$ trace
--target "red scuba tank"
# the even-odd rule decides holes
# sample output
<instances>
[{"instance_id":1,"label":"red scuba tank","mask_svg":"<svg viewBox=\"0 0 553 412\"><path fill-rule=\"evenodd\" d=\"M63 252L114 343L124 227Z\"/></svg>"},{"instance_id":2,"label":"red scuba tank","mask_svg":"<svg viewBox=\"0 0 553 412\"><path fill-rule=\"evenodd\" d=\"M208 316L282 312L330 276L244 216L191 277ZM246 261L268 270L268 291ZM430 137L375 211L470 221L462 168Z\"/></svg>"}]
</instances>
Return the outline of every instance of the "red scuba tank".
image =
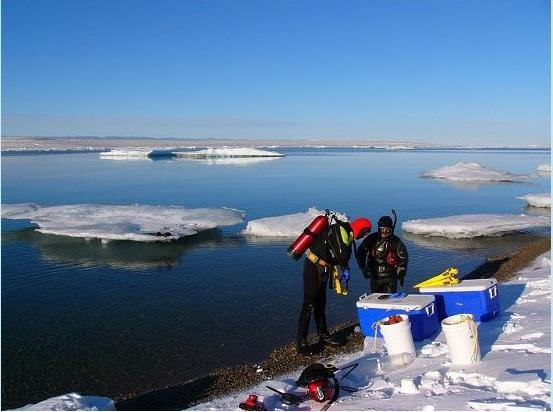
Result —
<instances>
[{"instance_id":1,"label":"red scuba tank","mask_svg":"<svg viewBox=\"0 0 553 412\"><path fill-rule=\"evenodd\" d=\"M289 256L295 260L298 260L301 256L309 247L320 233L328 227L328 221L327 216L319 215L310 223L308 227L304 229L302 233L299 236L287 250Z\"/></svg>"}]
</instances>

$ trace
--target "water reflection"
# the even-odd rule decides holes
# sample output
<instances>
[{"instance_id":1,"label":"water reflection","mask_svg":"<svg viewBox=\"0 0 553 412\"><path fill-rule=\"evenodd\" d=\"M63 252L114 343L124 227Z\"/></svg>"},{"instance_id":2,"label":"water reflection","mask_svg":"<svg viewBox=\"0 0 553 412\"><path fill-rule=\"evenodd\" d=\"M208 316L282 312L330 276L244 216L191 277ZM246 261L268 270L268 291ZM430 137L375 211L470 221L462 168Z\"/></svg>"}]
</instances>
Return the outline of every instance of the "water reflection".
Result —
<instances>
[{"instance_id":1,"label":"water reflection","mask_svg":"<svg viewBox=\"0 0 553 412\"><path fill-rule=\"evenodd\" d=\"M176 157L175 159L194 162L199 162L211 166L225 166L229 165L236 166L248 166L257 164L261 163L274 161L283 158L281 157L231 157L209 158L204 158L198 159L182 157Z\"/></svg>"},{"instance_id":2,"label":"water reflection","mask_svg":"<svg viewBox=\"0 0 553 412\"><path fill-rule=\"evenodd\" d=\"M547 207L538 207L527 205L524 208L523 213L529 215L550 216L551 216L551 209Z\"/></svg>"},{"instance_id":3,"label":"water reflection","mask_svg":"<svg viewBox=\"0 0 553 412\"><path fill-rule=\"evenodd\" d=\"M218 248L226 246L235 246L244 244L245 240L240 237L224 237L220 229L213 229L171 242L149 242L117 241L103 242L97 239L86 239L44 234L37 232L31 227L2 234L2 242L26 242L39 250L45 260L58 263L67 263L83 267L107 266L118 269L136 270L171 269L179 265L183 256L193 250L199 248Z\"/></svg>"},{"instance_id":4,"label":"water reflection","mask_svg":"<svg viewBox=\"0 0 553 412\"><path fill-rule=\"evenodd\" d=\"M443 250L456 251L465 250L469 251L476 250L480 250L485 251L486 255L490 255L505 254L513 251L531 242L542 238L543 237L532 233L517 233L509 234L499 237L481 237L466 239L454 239L442 237L420 235L404 232L402 236L405 240L425 248L437 250Z\"/></svg>"},{"instance_id":5,"label":"water reflection","mask_svg":"<svg viewBox=\"0 0 553 412\"><path fill-rule=\"evenodd\" d=\"M469 191L477 191L483 188L494 186L507 186L515 184L521 184L530 185L532 182L496 181L458 181L421 176L422 178L429 179L433 179L437 181L441 184L445 186L452 186L459 189Z\"/></svg>"}]
</instances>

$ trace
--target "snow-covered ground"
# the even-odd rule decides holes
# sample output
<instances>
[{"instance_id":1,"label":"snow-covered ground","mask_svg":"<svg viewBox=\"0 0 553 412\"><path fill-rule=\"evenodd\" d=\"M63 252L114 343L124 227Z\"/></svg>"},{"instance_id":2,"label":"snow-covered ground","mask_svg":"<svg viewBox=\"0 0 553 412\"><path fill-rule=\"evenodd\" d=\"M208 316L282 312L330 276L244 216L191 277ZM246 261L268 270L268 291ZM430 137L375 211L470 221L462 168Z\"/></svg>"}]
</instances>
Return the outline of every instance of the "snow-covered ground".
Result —
<instances>
[{"instance_id":1,"label":"snow-covered ground","mask_svg":"<svg viewBox=\"0 0 553 412\"><path fill-rule=\"evenodd\" d=\"M482 361L470 366L452 366L444 333L416 344L417 358L406 367L381 371L377 367L376 358L386 359L382 338L365 337L365 350L324 361L341 367L355 362L360 365L341 383L358 389L355 393L341 392L337 402L330 406L330 410L458 410L527 411L546 410L551 408L551 289L550 285L551 253L549 252L538 258L512 280L499 285L501 313L490 321L479 325L478 334ZM301 371L299 370L288 376L275 377L254 387L195 406L190 410L239 410L238 405L245 400L250 393L258 394L268 410L320 410L324 405L312 401L295 406L281 404L280 396L266 388L266 384L284 391L298 393L299 389L293 386ZM29 410L113 410L113 404L108 398L82 397L76 394L67 394L25 407Z\"/></svg>"},{"instance_id":2,"label":"snow-covered ground","mask_svg":"<svg viewBox=\"0 0 553 412\"><path fill-rule=\"evenodd\" d=\"M89 396L82 396L77 393L69 393L67 394L51 398L35 404L28 405L16 410L27 410L32 411L36 410L67 411L75 411L79 410L92 411L111 411L116 410L113 400L107 397Z\"/></svg>"},{"instance_id":3,"label":"snow-covered ground","mask_svg":"<svg viewBox=\"0 0 553 412\"><path fill-rule=\"evenodd\" d=\"M443 333L417 344L417 358L408 366L389 371L379 372L374 357L383 357L384 351L382 339L376 338L376 353L372 353L373 337L365 338L365 351L326 360L340 367L356 362L360 365L341 383L359 389L353 393L343 392L329 410L501 410L534 411L550 409L551 349L550 284L551 256L549 252L538 258L514 279L499 286L501 313L490 321L479 325L478 333L482 358L480 363L469 366L452 366L449 357L447 344ZM293 384L300 374L299 370L289 376L277 377L247 390L195 406L192 410L238 410L238 404L246 399L249 393L259 394L268 410L320 410L324 404L306 403L296 407L282 404L279 396L267 389L266 384L289 393L299 391Z\"/></svg>"},{"instance_id":4,"label":"snow-covered ground","mask_svg":"<svg viewBox=\"0 0 553 412\"><path fill-rule=\"evenodd\" d=\"M529 177L508 172L495 170L487 168L477 163L465 163L461 162L454 165L446 166L433 170L427 171L422 173L422 177L427 177L443 179L458 182L527 182Z\"/></svg>"},{"instance_id":5,"label":"snow-covered ground","mask_svg":"<svg viewBox=\"0 0 553 412\"><path fill-rule=\"evenodd\" d=\"M529 194L516 198L521 199L526 201L528 205L536 207L549 208L551 207L551 193L543 193L539 194Z\"/></svg>"},{"instance_id":6,"label":"snow-covered ground","mask_svg":"<svg viewBox=\"0 0 553 412\"><path fill-rule=\"evenodd\" d=\"M264 237L296 237L302 232L304 228L308 226L315 217L326 213L313 207L304 212L296 213L287 215L277 216L257 219L248 221L247 226L241 233L246 235ZM347 217L343 214L337 212L336 216L343 221L348 221Z\"/></svg>"},{"instance_id":7,"label":"snow-covered ground","mask_svg":"<svg viewBox=\"0 0 553 412\"><path fill-rule=\"evenodd\" d=\"M38 231L43 233L84 238L98 238L104 240L127 240L148 242L159 241L167 241L176 239L220 226L228 226L243 222L244 213L235 209L223 208L187 208L174 206L124 205L106 205L84 204L65 205L44 207L34 204L3 204L2 209L2 218L13 219L27 219L39 226Z\"/></svg>"},{"instance_id":8,"label":"snow-covered ground","mask_svg":"<svg viewBox=\"0 0 553 412\"><path fill-rule=\"evenodd\" d=\"M191 152L175 152L176 155L180 157L197 158L203 158L248 157L283 157L284 155L277 152L262 150L254 148L230 147L221 147L217 148L208 148L208 149Z\"/></svg>"},{"instance_id":9,"label":"snow-covered ground","mask_svg":"<svg viewBox=\"0 0 553 412\"><path fill-rule=\"evenodd\" d=\"M546 227L550 226L550 218L547 216L540 216L497 214L468 214L466 215L461 215L424 219L418 219L406 221L401 225L404 231L420 235L437 236L452 238L470 238L482 236L500 236L503 234L535 227Z\"/></svg>"}]
</instances>

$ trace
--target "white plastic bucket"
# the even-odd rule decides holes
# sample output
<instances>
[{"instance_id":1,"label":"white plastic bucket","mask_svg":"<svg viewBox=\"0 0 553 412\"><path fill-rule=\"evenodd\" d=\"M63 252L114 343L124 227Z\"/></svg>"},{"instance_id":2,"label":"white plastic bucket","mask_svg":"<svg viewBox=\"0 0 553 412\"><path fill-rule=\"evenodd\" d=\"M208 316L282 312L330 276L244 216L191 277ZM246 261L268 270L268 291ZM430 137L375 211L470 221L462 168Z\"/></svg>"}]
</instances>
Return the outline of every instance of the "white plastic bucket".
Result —
<instances>
[{"instance_id":1,"label":"white plastic bucket","mask_svg":"<svg viewBox=\"0 0 553 412\"><path fill-rule=\"evenodd\" d=\"M477 326L471 314L459 314L444 319L441 323L446 339L452 363L455 365L468 365L474 363L479 362L481 358L478 339L478 333Z\"/></svg>"},{"instance_id":2,"label":"white plastic bucket","mask_svg":"<svg viewBox=\"0 0 553 412\"><path fill-rule=\"evenodd\" d=\"M401 322L389 325L383 324L389 319L388 317L383 319L378 322L380 329L380 331L384 339L384 344L387 350L389 356L409 353L416 357L416 355L414 343L411 331L411 324L408 315L401 314L402 321Z\"/></svg>"}]
</instances>

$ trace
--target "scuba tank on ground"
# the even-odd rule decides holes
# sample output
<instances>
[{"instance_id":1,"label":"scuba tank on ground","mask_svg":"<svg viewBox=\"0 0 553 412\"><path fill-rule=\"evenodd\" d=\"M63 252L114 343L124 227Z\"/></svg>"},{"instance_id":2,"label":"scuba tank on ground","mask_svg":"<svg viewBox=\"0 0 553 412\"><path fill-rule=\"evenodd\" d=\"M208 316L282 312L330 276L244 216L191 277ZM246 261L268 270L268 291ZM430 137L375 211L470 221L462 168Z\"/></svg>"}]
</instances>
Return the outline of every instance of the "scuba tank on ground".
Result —
<instances>
[{"instance_id":1,"label":"scuba tank on ground","mask_svg":"<svg viewBox=\"0 0 553 412\"><path fill-rule=\"evenodd\" d=\"M319 215L306 227L296 240L291 244L287 250L289 256L295 260L298 260L314 241L318 235L328 228L329 224L327 215Z\"/></svg>"}]
</instances>

